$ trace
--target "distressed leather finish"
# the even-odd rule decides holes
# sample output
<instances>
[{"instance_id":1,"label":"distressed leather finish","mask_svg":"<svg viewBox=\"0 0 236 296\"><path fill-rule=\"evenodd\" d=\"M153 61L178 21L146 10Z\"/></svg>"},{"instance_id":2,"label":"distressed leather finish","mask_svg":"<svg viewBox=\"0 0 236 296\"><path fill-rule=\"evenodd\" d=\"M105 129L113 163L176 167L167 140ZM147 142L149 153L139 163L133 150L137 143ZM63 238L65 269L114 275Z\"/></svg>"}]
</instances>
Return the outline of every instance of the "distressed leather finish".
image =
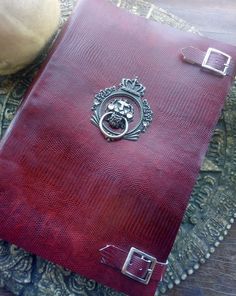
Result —
<instances>
[{"instance_id":1,"label":"distressed leather finish","mask_svg":"<svg viewBox=\"0 0 236 296\"><path fill-rule=\"evenodd\" d=\"M236 59L236 48L208 39L172 29L130 14L116 8L104 0L80 0L67 26L59 38L49 58L28 93L23 104L0 145L0 237L56 263L60 264L78 273L131 295L152 295L156 289L157 281L153 280L146 286L122 274L119 270L101 262L100 249L112 244L124 251L134 247L155 257L160 262L165 262L171 249L210 138L212 129L216 123L233 80L232 76L218 77L182 61L181 49L190 45L205 52L210 46L225 52ZM153 109L153 121L146 133L135 142L122 140L108 143L90 120L94 95L101 89L119 84L122 78L134 78L136 75L146 88L145 96Z\"/></svg>"}]
</instances>

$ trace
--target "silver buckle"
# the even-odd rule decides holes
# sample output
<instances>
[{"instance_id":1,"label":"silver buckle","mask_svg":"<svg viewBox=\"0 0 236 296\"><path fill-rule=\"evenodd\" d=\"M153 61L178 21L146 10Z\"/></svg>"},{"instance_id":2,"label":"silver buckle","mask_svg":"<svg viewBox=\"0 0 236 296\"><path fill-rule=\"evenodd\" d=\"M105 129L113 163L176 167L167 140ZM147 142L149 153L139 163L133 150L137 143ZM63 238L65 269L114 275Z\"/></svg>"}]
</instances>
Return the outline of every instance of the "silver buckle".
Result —
<instances>
[{"instance_id":1,"label":"silver buckle","mask_svg":"<svg viewBox=\"0 0 236 296\"><path fill-rule=\"evenodd\" d=\"M229 67L232 57L227 54L214 48L208 48L206 54L202 63L202 67L206 69L210 70L222 76L226 76L228 67ZM208 66L208 61L210 56L212 53L216 53L223 56L228 59L227 60L225 64L224 62L224 69L222 70L217 69L209 65Z\"/></svg>"},{"instance_id":2,"label":"silver buckle","mask_svg":"<svg viewBox=\"0 0 236 296\"><path fill-rule=\"evenodd\" d=\"M137 249L133 247L132 247L129 252L121 271L123 274L139 282L147 285L149 282L153 273L155 266L157 262L156 258ZM141 278L129 272L128 269L129 265L131 264L132 258L135 254L136 255L140 256L141 259L149 263L150 263L150 267L147 270L147 272L144 278Z\"/></svg>"}]
</instances>

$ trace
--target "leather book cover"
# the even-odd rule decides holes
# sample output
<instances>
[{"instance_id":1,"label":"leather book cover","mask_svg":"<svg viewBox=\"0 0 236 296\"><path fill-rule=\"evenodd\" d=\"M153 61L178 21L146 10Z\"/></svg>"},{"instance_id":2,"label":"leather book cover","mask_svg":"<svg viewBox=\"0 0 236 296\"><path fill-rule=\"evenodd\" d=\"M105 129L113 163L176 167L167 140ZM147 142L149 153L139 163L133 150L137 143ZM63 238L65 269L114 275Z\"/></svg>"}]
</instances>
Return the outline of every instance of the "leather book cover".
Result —
<instances>
[{"instance_id":1,"label":"leather book cover","mask_svg":"<svg viewBox=\"0 0 236 296\"><path fill-rule=\"evenodd\" d=\"M29 251L103 284L130 295L153 295L167 265L167 259L173 244L210 139L212 130L217 121L234 78L235 72L236 48L222 43L164 26L130 14L105 0L80 0L54 48L28 93L20 109L0 144L0 237Z\"/></svg>"}]
</instances>

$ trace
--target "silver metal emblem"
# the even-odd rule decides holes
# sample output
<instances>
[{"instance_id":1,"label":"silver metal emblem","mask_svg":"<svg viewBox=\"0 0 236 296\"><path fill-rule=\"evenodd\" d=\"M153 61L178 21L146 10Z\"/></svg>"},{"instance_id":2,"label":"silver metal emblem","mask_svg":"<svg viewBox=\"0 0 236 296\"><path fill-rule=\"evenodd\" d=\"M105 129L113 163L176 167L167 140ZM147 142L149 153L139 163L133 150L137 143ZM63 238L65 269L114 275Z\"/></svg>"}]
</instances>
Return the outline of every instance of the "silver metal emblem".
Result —
<instances>
[{"instance_id":1,"label":"silver metal emblem","mask_svg":"<svg viewBox=\"0 0 236 296\"><path fill-rule=\"evenodd\" d=\"M91 121L94 125L98 127L107 140L116 140L120 139L133 140L137 140L140 134L146 131L152 120L152 115L153 113L146 99L143 99L145 88L142 84L140 84L137 77L134 79L122 79L122 81L118 88L114 86L100 91L100 92L95 95L94 101L92 109L93 113Z\"/></svg>"}]
</instances>

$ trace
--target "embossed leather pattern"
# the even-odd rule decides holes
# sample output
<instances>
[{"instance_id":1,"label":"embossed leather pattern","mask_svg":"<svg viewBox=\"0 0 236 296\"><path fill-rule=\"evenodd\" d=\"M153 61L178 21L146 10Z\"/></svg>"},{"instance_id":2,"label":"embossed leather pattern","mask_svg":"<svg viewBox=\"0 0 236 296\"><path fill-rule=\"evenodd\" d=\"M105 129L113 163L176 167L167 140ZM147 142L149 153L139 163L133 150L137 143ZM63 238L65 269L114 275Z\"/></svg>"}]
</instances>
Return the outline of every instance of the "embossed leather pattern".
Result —
<instances>
[{"instance_id":1,"label":"embossed leather pattern","mask_svg":"<svg viewBox=\"0 0 236 296\"><path fill-rule=\"evenodd\" d=\"M160 262L165 262L173 244L212 131L232 82L232 77L216 77L182 61L180 52L182 47L193 46L204 51L209 47L214 47L236 58L236 48L212 40L181 32L131 15L114 7L109 2L98 0L81 0L46 64L28 93L25 101L1 143L0 162L0 237L41 256L130 295L152 295L158 282L152 280L145 286L127 277L115 269L100 263L99 249L109 244L125 249L135 247L152 255ZM153 122L148 130L137 142L123 141L108 143L90 121L93 98L99 90L118 83L124 78L133 78L137 75L146 88L146 96L153 110Z\"/></svg>"}]
</instances>

